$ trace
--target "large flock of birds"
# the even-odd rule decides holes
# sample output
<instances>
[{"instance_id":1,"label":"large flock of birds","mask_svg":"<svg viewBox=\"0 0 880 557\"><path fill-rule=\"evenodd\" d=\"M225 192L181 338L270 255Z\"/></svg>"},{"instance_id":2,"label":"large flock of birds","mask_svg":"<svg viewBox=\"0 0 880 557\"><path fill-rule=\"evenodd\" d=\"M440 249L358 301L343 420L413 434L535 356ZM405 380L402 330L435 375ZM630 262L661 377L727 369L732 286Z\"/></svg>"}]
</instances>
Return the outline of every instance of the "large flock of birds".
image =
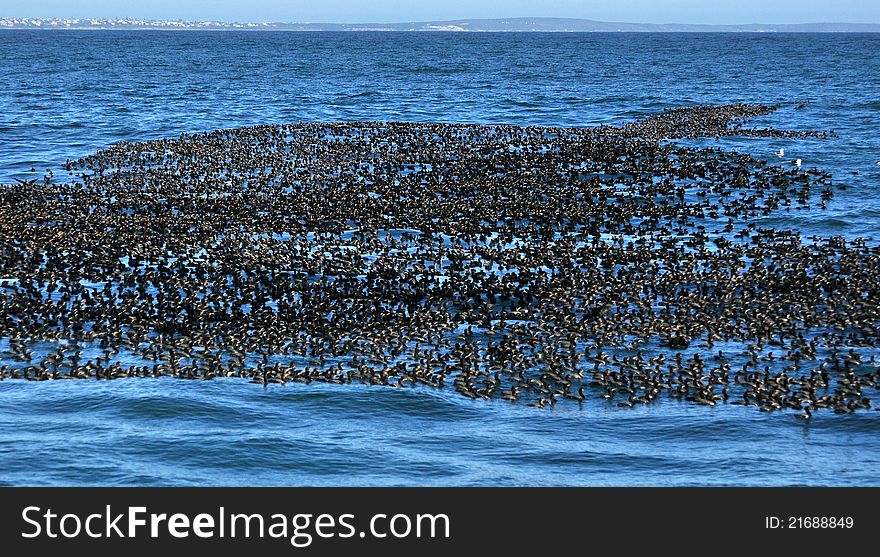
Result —
<instances>
[{"instance_id":1,"label":"large flock of birds","mask_svg":"<svg viewBox=\"0 0 880 557\"><path fill-rule=\"evenodd\" d=\"M704 145L688 146L674 139L727 136L824 137L825 133L745 128L742 121L774 110L757 104L678 108L618 127L564 128L382 122L319 123L255 126L134 143L125 141L64 166L70 176L0 185L0 379L87 380L166 376L194 380L241 376L262 384L326 382L412 388L449 388L472 399L505 399L542 408L594 398L625 408L670 398L701 405L740 404L766 411L788 410L804 420L821 408L841 414L869 410L880 379L875 355L880 337L880 248L865 240L802 236L797 231L756 226L755 219L826 205L837 187L826 172Z\"/></svg>"}]
</instances>

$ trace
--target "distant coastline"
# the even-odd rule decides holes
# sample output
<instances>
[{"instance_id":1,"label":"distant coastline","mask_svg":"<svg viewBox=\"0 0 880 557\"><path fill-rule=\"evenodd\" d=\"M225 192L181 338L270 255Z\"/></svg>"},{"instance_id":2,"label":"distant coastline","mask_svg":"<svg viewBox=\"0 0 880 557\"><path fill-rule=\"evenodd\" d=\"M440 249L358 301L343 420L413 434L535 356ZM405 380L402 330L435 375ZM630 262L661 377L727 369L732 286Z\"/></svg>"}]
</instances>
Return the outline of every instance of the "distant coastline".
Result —
<instances>
[{"instance_id":1,"label":"distant coastline","mask_svg":"<svg viewBox=\"0 0 880 557\"><path fill-rule=\"evenodd\" d=\"M607 22L584 19L540 17L529 18L473 19L421 22L383 23L364 23L360 24L344 23L237 23L213 21L152 20L128 18L24 18L0 17L0 29L65 30L193 30L216 31L348 31L429 32L433 31L460 32L665 32L679 33L698 32L749 33L850 33L854 32L871 33L880 32L880 24L868 23L744 24L736 25L680 24L675 23L661 24Z\"/></svg>"}]
</instances>

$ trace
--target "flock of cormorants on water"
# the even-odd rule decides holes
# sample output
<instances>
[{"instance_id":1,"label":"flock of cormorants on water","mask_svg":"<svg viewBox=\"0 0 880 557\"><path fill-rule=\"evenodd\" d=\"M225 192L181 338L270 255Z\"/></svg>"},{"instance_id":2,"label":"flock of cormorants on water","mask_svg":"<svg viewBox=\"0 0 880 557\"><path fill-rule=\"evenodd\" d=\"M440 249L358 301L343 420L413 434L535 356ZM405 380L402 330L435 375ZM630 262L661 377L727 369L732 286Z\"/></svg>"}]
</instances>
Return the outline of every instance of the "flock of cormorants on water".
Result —
<instances>
[{"instance_id":1,"label":"flock of cormorants on water","mask_svg":"<svg viewBox=\"0 0 880 557\"><path fill-rule=\"evenodd\" d=\"M122 142L64 166L70 176L62 183L49 170L44 179L0 186L0 379L85 380L167 376L192 380L239 376L264 385L318 382L412 388L447 388L473 399L500 399L540 407L585 402L630 407L672 399L704 406L737 404L809 418L817 411L851 413L874 409L871 400L880 384L876 355L880 330L880 248L866 240L803 236L797 231L757 225L760 218L826 206L837 187L828 173L782 160L767 161L711 145L719 135L826 138L827 133L744 128L743 121L775 110L758 104L678 108L620 126L569 128L382 122L316 123L246 127L143 142Z\"/></svg>"}]
</instances>

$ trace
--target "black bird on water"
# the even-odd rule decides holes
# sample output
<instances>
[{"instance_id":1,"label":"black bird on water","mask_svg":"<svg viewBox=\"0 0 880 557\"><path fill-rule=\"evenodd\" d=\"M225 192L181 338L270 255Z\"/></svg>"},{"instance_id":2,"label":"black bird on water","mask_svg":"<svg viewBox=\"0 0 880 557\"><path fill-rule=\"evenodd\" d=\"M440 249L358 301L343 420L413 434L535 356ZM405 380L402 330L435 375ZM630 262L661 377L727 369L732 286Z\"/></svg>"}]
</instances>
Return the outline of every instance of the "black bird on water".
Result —
<instances>
[{"instance_id":1,"label":"black bird on water","mask_svg":"<svg viewBox=\"0 0 880 557\"><path fill-rule=\"evenodd\" d=\"M677 144L676 140L734 136L799 139L829 137L827 132L744 127L745 120L773 112L773 106L734 104L673 109L619 126L583 128L389 122L349 122L264 125L140 142L121 142L64 166L70 181L57 182L49 168L42 181L18 179L0 188L0 380L114 379L170 376L187 380L226 378L281 388L318 384L445 389L476 401L498 399L541 408L567 404L633 407L669 400L677 404L749 406L807 420L818 411L848 415L868 409L880 381L874 356L880 339L880 250L872 240L803 236L797 231L758 223L832 202L836 187L829 174L719 148Z\"/></svg>"}]
</instances>

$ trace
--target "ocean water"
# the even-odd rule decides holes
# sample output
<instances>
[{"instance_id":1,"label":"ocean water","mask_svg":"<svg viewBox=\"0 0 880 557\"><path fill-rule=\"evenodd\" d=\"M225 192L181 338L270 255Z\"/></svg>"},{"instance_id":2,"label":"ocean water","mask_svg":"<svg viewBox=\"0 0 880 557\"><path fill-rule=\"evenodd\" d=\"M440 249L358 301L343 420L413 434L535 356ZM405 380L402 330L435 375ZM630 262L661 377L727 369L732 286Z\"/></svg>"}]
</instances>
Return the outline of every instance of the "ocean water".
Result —
<instances>
[{"instance_id":1,"label":"ocean water","mask_svg":"<svg viewBox=\"0 0 880 557\"><path fill-rule=\"evenodd\" d=\"M722 138L716 145L770 159L782 147L788 157L833 173L840 189L827 210L777 216L765 222L809 234L880 237L880 34L573 34L313 33L2 31L0 43L0 182L41 176L46 167L54 167L121 140L141 140L219 128L300 121L389 120L581 126L619 123L668 108L701 103L780 103L779 111L751 122L753 126L836 131L831 139ZM236 379L193 382L165 378L111 381L0 382L0 485L880 485L880 411L840 416L824 411L805 424L790 416L737 406L700 407L667 399L631 410L598 400L562 403L546 411L501 401L469 400L449 390L396 389L358 385L293 384L264 386Z\"/></svg>"}]
</instances>

